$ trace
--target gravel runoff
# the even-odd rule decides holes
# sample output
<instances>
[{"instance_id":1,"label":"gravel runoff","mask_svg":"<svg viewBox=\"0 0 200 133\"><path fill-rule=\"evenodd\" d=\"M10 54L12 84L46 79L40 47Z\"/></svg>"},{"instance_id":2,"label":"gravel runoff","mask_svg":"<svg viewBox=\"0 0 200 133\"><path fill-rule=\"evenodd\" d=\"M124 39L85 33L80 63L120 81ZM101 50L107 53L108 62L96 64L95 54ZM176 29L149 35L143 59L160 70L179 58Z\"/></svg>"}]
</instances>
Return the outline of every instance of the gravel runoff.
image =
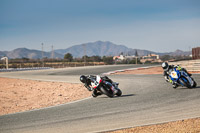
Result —
<instances>
[{"instance_id":1,"label":"gravel runoff","mask_svg":"<svg viewBox=\"0 0 200 133\"><path fill-rule=\"evenodd\" d=\"M164 123L160 124L150 125L139 127L130 128L107 132L105 133L199 133L200 131L200 118L194 118L192 119L181 120L177 121Z\"/></svg>"},{"instance_id":2,"label":"gravel runoff","mask_svg":"<svg viewBox=\"0 0 200 133\"><path fill-rule=\"evenodd\" d=\"M74 101L85 98L91 96L90 92L81 84L76 84L60 82L50 82L30 80L19 79L1 78L0 76L0 115L8 114L13 113L31 110L62 104L69 102Z\"/></svg>"}]
</instances>

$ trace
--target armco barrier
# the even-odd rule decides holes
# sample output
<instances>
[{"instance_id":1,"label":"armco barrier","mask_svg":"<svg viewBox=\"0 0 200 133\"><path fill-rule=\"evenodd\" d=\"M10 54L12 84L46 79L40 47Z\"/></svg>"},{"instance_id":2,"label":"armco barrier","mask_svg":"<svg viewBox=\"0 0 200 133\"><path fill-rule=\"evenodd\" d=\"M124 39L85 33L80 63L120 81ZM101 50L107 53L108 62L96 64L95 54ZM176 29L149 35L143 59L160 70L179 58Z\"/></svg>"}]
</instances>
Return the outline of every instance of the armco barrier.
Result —
<instances>
[{"instance_id":1,"label":"armco barrier","mask_svg":"<svg viewBox=\"0 0 200 133\"><path fill-rule=\"evenodd\" d=\"M14 68L4 69L0 69L0 72L7 72L20 71L26 71L37 70L50 69L54 69L50 67L34 67L32 68Z\"/></svg>"}]
</instances>

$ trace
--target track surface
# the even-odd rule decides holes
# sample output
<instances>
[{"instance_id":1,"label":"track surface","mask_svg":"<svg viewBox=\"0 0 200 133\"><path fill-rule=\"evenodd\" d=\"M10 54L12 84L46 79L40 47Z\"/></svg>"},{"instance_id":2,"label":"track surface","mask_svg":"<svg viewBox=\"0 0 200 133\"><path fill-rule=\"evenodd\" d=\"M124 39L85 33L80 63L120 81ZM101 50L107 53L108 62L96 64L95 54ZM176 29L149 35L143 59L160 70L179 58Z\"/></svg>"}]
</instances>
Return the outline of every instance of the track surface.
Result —
<instances>
[{"instance_id":1,"label":"track surface","mask_svg":"<svg viewBox=\"0 0 200 133\"><path fill-rule=\"evenodd\" d=\"M200 117L200 89L199 85L196 89L191 89L183 88L173 89L171 85L165 82L162 75L111 75L110 78L120 83L119 87L120 87L123 93L122 97L109 98L105 96L101 96L96 98L88 98L84 100L58 106L37 110L7 115L0 116L0 133L8 133L12 132L17 133L27 132L26 133L40 132L44 133L67 132L73 133L98 132L122 128L153 124L185 119L188 118ZM1 77L13 77L57 81L67 81L76 83L81 71L80 69L84 69L84 74L90 74L88 73L98 74L112 70L116 68L115 70L132 67L137 67L135 66L107 66L105 67L96 67L69 69L56 70L52 71L48 70L43 71L27 72L0 74ZM200 84L200 75L193 75L198 84Z\"/></svg>"}]
</instances>

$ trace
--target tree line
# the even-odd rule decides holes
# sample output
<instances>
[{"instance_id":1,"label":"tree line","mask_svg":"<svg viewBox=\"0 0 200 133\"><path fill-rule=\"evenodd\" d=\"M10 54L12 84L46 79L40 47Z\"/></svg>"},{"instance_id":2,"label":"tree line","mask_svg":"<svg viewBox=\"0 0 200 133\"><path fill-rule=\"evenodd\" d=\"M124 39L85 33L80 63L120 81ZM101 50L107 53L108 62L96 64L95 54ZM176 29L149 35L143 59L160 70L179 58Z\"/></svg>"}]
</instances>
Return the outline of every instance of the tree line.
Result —
<instances>
[{"instance_id":1,"label":"tree line","mask_svg":"<svg viewBox=\"0 0 200 133\"><path fill-rule=\"evenodd\" d=\"M90 57L86 55L81 57L82 58L73 58L72 54L70 53L68 53L64 55L64 60L70 62L104 62L106 64L113 64L114 63L113 58L112 56L102 56L104 57L98 56L90 56Z\"/></svg>"}]
</instances>

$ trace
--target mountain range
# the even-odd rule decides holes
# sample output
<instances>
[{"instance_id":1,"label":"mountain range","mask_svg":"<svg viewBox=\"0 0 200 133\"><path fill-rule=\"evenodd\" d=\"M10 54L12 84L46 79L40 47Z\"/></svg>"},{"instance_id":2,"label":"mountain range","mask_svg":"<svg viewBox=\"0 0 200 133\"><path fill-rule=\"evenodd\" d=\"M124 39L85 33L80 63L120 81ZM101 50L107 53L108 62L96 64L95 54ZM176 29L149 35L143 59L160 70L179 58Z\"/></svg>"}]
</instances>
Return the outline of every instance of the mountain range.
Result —
<instances>
[{"instance_id":1,"label":"mountain range","mask_svg":"<svg viewBox=\"0 0 200 133\"><path fill-rule=\"evenodd\" d=\"M34 50L25 48L18 48L16 49L12 50L14 51L0 51L0 57L6 56L7 57L11 59L20 58L26 58L35 59L42 58L42 51L38 50ZM50 52L43 52L43 57L51 58L52 57L52 53ZM57 58L62 58L65 57L61 54L55 53L54 51L54 57Z\"/></svg>"},{"instance_id":2,"label":"mountain range","mask_svg":"<svg viewBox=\"0 0 200 133\"><path fill-rule=\"evenodd\" d=\"M179 50L174 51L176 52L163 53L159 53L147 50L136 49L129 48L123 45L117 45L111 42L107 41L97 41L95 42L91 42L78 45L75 45L66 49L59 49L55 50L53 56L55 58L63 58L66 53L70 53L74 56L72 57L81 57L85 55L85 54L88 56L95 56L93 55L102 56L115 56L121 54L119 53L123 53L125 55L135 55L136 50L139 56L143 56L152 53L150 54L167 55L171 55L175 56L180 55L189 55L192 53L188 51L187 52ZM6 56L9 58L28 58L33 59L42 58L42 51L38 50L34 50L25 48L18 48L12 51L0 51L0 57ZM52 52L43 52L43 57L51 58L52 56Z\"/></svg>"}]
</instances>

